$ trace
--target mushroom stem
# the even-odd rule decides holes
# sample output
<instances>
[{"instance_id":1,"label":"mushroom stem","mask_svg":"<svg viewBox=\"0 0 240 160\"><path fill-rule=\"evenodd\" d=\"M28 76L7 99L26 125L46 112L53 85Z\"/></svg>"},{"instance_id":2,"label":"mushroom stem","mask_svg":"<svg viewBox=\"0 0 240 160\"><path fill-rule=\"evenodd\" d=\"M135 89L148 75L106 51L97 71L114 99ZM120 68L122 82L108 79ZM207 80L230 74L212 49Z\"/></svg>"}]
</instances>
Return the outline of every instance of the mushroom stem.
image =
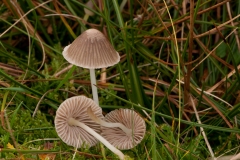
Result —
<instances>
[{"instance_id":1,"label":"mushroom stem","mask_svg":"<svg viewBox=\"0 0 240 160\"><path fill-rule=\"evenodd\" d=\"M94 102L98 105L99 105L98 94L96 84L95 69L90 69L90 75L91 85L93 97Z\"/></svg>"},{"instance_id":2,"label":"mushroom stem","mask_svg":"<svg viewBox=\"0 0 240 160\"><path fill-rule=\"evenodd\" d=\"M119 127L120 128L125 132L127 136L132 136L132 129L127 128L126 126L121 123L110 123L103 120L97 117L93 112L91 108L92 107L88 107L87 112L90 118L95 122L101 125L102 126L111 128L115 127Z\"/></svg>"},{"instance_id":3,"label":"mushroom stem","mask_svg":"<svg viewBox=\"0 0 240 160\"><path fill-rule=\"evenodd\" d=\"M114 153L119 156L120 159L123 160L124 160L124 154L119 150L112 145L105 139L100 135L94 131L94 130L83 123L82 123L78 121L73 118L69 118L68 120L68 124L71 125L77 126L82 128L90 134L96 138L101 142Z\"/></svg>"}]
</instances>

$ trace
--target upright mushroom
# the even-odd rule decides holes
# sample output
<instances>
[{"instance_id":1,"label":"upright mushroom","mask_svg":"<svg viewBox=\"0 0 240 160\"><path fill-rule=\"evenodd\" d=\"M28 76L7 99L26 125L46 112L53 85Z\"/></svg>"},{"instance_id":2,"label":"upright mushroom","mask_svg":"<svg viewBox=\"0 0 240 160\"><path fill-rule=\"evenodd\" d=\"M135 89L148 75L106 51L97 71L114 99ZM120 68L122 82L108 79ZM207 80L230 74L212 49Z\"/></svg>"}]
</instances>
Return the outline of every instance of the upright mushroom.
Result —
<instances>
[{"instance_id":1,"label":"upright mushroom","mask_svg":"<svg viewBox=\"0 0 240 160\"><path fill-rule=\"evenodd\" d=\"M120 59L120 57L118 53L113 47L106 37L99 31L95 29L89 29L85 31L78 37L69 45L64 48L63 53L64 58L68 61L68 62L81 67L90 69L90 74L92 90L93 98L96 104L99 104L97 91L96 84L95 69L101 68L105 68L111 66L112 66L118 63Z\"/></svg>"},{"instance_id":2,"label":"upright mushroom","mask_svg":"<svg viewBox=\"0 0 240 160\"><path fill-rule=\"evenodd\" d=\"M87 114L87 108L91 108L96 116L100 118L103 118L102 111L100 107L92 100L89 98L82 96L74 96L76 97L69 98L64 101L59 107L56 113L55 121L55 125L57 133L62 140L69 145L79 148L80 147L84 144L91 146L95 145L98 141L98 140L101 142L113 152L118 155L121 160L123 160L124 156L122 152L113 146L105 139L99 134L100 132L100 128L99 124L95 123Z\"/></svg>"}]
</instances>

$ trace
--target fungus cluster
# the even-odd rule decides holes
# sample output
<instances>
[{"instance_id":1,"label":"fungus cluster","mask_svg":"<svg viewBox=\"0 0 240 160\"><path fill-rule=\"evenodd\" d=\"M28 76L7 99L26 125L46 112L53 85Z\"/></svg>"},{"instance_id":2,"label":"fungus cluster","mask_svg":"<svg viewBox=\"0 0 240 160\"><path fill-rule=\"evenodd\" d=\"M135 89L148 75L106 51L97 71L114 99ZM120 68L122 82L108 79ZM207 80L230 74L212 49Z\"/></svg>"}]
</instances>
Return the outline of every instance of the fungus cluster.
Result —
<instances>
[{"instance_id":1,"label":"fungus cluster","mask_svg":"<svg viewBox=\"0 0 240 160\"><path fill-rule=\"evenodd\" d=\"M104 117L102 114L102 109L91 99L84 96L76 96L67 99L60 105L56 113L55 122L55 126L57 133L62 140L67 144L78 148L83 147L90 147L96 145L99 140L101 142L114 153L119 156L120 160L124 159L124 154L120 150L130 149L136 146L144 137L146 128L144 120L134 111L129 109L123 109L115 110L109 113Z\"/></svg>"},{"instance_id":2,"label":"fungus cluster","mask_svg":"<svg viewBox=\"0 0 240 160\"><path fill-rule=\"evenodd\" d=\"M90 147L96 145L99 141L101 142L114 153L118 155L121 160L124 160L124 154L119 150L130 149L134 147L139 143L140 143L144 136L146 128L144 120L134 111L129 109L123 109L115 110L109 113L104 117L102 114L102 110L99 106L96 84L95 72L94 69L99 68L103 68L111 66L119 62L120 59L119 55L104 35L99 31L95 29L89 29L84 32L71 44L64 48L63 55L68 62L81 67L90 69L90 74L93 96L94 101L91 99L84 96L77 96L66 99L59 107L56 113L55 122L56 131L60 138L67 144L77 148L86 146Z\"/></svg>"}]
</instances>

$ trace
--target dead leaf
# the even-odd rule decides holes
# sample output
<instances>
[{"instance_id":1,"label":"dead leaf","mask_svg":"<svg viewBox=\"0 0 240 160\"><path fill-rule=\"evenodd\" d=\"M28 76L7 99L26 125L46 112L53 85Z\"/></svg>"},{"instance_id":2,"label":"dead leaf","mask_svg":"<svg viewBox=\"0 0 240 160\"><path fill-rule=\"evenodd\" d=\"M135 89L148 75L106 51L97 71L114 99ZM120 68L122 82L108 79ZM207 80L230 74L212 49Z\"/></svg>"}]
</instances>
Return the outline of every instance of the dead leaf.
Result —
<instances>
[{"instance_id":1,"label":"dead leaf","mask_svg":"<svg viewBox=\"0 0 240 160\"><path fill-rule=\"evenodd\" d=\"M44 150L49 150L53 148L53 143L50 143L49 141L45 143L44 144Z\"/></svg>"},{"instance_id":2,"label":"dead leaf","mask_svg":"<svg viewBox=\"0 0 240 160\"><path fill-rule=\"evenodd\" d=\"M8 142L7 147L9 149L15 149L13 145Z\"/></svg>"},{"instance_id":3,"label":"dead leaf","mask_svg":"<svg viewBox=\"0 0 240 160\"><path fill-rule=\"evenodd\" d=\"M49 25L47 29L47 33L50 34L54 33L53 32L53 30L52 25Z\"/></svg>"},{"instance_id":4,"label":"dead leaf","mask_svg":"<svg viewBox=\"0 0 240 160\"><path fill-rule=\"evenodd\" d=\"M56 155L57 154L48 153L50 154L38 154L40 160L54 160ZM49 150L53 148L53 143L47 142L45 143L44 144L44 149L42 150Z\"/></svg>"},{"instance_id":5,"label":"dead leaf","mask_svg":"<svg viewBox=\"0 0 240 160\"><path fill-rule=\"evenodd\" d=\"M54 154L38 154L40 160L54 160L56 155Z\"/></svg>"}]
</instances>

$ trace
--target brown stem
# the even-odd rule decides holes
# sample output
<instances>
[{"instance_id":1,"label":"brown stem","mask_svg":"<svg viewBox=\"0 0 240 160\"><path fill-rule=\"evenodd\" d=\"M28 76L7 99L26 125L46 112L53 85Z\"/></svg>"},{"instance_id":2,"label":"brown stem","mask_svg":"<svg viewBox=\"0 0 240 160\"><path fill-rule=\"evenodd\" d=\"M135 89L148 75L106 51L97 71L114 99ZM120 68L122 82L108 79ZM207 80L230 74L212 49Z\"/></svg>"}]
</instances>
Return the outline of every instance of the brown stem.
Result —
<instances>
[{"instance_id":1,"label":"brown stem","mask_svg":"<svg viewBox=\"0 0 240 160\"><path fill-rule=\"evenodd\" d=\"M188 60L186 61L191 62L192 60L193 43L193 36L194 20L194 0L190 0L190 17L189 38L189 45ZM191 70L192 66L190 63L187 67L187 72L184 76L184 103L186 108L188 108L189 96L190 84Z\"/></svg>"}]
</instances>

